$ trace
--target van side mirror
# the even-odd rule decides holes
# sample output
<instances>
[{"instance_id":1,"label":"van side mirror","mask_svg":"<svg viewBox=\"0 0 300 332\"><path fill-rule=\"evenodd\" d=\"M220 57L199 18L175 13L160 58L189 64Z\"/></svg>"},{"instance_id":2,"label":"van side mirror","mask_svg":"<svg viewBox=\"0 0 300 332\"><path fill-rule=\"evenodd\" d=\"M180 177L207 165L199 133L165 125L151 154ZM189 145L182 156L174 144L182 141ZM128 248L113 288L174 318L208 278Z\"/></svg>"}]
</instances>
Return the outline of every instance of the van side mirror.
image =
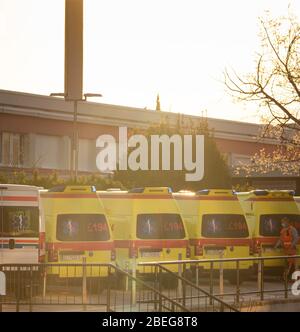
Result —
<instances>
[{"instance_id":1,"label":"van side mirror","mask_svg":"<svg viewBox=\"0 0 300 332\"><path fill-rule=\"evenodd\" d=\"M13 239L9 239L9 244L8 242L9 249L15 249L15 240Z\"/></svg>"}]
</instances>

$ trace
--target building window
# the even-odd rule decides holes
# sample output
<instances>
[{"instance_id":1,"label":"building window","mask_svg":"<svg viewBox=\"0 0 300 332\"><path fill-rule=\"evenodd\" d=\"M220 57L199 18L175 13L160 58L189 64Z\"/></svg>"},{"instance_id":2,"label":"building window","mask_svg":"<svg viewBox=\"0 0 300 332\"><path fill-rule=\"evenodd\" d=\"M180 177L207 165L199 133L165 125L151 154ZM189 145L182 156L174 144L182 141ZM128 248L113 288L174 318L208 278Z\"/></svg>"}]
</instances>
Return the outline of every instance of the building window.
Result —
<instances>
[{"instance_id":1,"label":"building window","mask_svg":"<svg viewBox=\"0 0 300 332\"><path fill-rule=\"evenodd\" d=\"M251 164L251 156L249 155L236 154L232 154L231 159L231 165L234 167L243 165L247 165Z\"/></svg>"},{"instance_id":2,"label":"building window","mask_svg":"<svg viewBox=\"0 0 300 332\"><path fill-rule=\"evenodd\" d=\"M25 135L21 134L2 132L0 135L0 165L4 166L8 166L15 167L22 166L24 163L24 155Z\"/></svg>"}]
</instances>

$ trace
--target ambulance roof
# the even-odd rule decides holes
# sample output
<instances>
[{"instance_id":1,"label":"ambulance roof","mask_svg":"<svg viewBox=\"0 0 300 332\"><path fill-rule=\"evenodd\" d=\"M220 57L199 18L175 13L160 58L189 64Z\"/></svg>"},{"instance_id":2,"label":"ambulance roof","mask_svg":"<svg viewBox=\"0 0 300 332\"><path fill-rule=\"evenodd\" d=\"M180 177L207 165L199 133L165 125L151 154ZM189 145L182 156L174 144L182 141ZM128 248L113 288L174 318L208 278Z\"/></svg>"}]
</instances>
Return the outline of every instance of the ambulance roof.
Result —
<instances>
[{"instance_id":1,"label":"ambulance roof","mask_svg":"<svg viewBox=\"0 0 300 332\"><path fill-rule=\"evenodd\" d=\"M49 188L48 192L56 193L54 192L61 193L95 193L96 191L96 187L92 185L85 186L83 185L64 185L60 186L57 186L50 189Z\"/></svg>"},{"instance_id":2,"label":"ambulance roof","mask_svg":"<svg viewBox=\"0 0 300 332\"><path fill-rule=\"evenodd\" d=\"M43 189L42 187L33 186L29 185L28 185L10 184L0 184L0 190L15 191L37 191Z\"/></svg>"}]
</instances>

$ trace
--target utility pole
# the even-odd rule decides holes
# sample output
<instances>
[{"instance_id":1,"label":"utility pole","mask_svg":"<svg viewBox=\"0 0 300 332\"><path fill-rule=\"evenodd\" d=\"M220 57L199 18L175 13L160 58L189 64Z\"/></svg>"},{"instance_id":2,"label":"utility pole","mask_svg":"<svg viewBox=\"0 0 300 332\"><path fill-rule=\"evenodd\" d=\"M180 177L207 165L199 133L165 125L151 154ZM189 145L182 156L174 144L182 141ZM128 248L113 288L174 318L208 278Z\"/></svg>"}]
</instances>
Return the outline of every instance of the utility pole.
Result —
<instances>
[{"instance_id":1,"label":"utility pole","mask_svg":"<svg viewBox=\"0 0 300 332\"><path fill-rule=\"evenodd\" d=\"M88 97L102 97L102 95L98 93L85 93L83 97L83 0L65 0L65 61L64 84L64 93L51 93L49 96L64 97L65 101L69 101L73 103L73 122L71 143L70 170L70 174L76 183L78 175L78 159L79 145L78 122L78 101L86 101Z\"/></svg>"},{"instance_id":2,"label":"utility pole","mask_svg":"<svg viewBox=\"0 0 300 332\"><path fill-rule=\"evenodd\" d=\"M71 175L76 182L78 173L78 149L79 145L77 121L77 115L78 101L81 101L83 97L83 0L65 0L65 76L64 74L65 81L64 96L66 101L73 101L73 129L71 155Z\"/></svg>"}]
</instances>

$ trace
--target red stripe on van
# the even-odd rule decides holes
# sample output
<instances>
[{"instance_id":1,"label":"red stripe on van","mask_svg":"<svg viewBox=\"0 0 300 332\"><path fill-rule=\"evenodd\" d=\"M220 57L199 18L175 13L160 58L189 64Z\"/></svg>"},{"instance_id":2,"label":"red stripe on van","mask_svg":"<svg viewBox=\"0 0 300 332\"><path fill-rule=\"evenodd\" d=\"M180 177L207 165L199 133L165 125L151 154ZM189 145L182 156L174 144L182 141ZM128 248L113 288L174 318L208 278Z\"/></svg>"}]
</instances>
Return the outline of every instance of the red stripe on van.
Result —
<instances>
[{"instance_id":1,"label":"red stripe on van","mask_svg":"<svg viewBox=\"0 0 300 332\"><path fill-rule=\"evenodd\" d=\"M201 196L202 197L196 196L188 196L186 197L175 197L176 200L203 200L220 201L236 201L239 199L235 196Z\"/></svg>"},{"instance_id":2,"label":"red stripe on van","mask_svg":"<svg viewBox=\"0 0 300 332\"><path fill-rule=\"evenodd\" d=\"M128 248L132 247L139 248L184 248L188 246L188 240L115 240L116 249L117 248Z\"/></svg>"},{"instance_id":3,"label":"red stripe on van","mask_svg":"<svg viewBox=\"0 0 300 332\"><path fill-rule=\"evenodd\" d=\"M294 202L294 199L292 198L250 198L245 201L250 201L257 202L255 201L263 202L267 201L282 202Z\"/></svg>"},{"instance_id":4,"label":"red stripe on van","mask_svg":"<svg viewBox=\"0 0 300 332\"><path fill-rule=\"evenodd\" d=\"M61 242L49 243L49 242L46 244L47 250L87 250L91 251L98 250L110 250L114 249L114 244L111 240L110 242L96 242L86 243L88 242L82 243L77 242L69 243L63 242L62 244Z\"/></svg>"},{"instance_id":5,"label":"red stripe on van","mask_svg":"<svg viewBox=\"0 0 300 332\"><path fill-rule=\"evenodd\" d=\"M39 246L40 250L44 250L45 248L46 235L45 232L40 232L39 237Z\"/></svg>"},{"instance_id":6,"label":"red stripe on van","mask_svg":"<svg viewBox=\"0 0 300 332\"><path fill-rule=\"evenodd\" d=\"M95 193L91 194L92 193L82 194L78 194L60 193L44 193L40 196L48 198L97 198L97 195Z\"/></svg>"},{"instance_id":7,"label":"red stripe on van","mask_svg":"<svg viewBox=\"0 0 300 332\"><path fill-rule=\"evenodd\" d=\"M259 237L253 238L253 241L260 244L263 243L274 244L274 246L277 242L279 238L279 236L277 237Z\"/></svg>"},{"instance_id":8,"label":"red stripe on van","mask_svg":"<svg viewBox=\"0 0 300 332\"><path fill-rule=\"evenodd\" d=\"M4 201L36 201L39 199L35 196L2 196L1 200Z\"/></svg>"},{"instance_id":9,"label":"red stripe on van","mask_svg":"<svg viewBox=\"0 0 300 332\"><path fill-rule=\"evenodd\" d=\"M263 244L265 243L270 244L274 244L274 246L277 242L279 238L279 236L277 237L259 237L253 238L253 242L256 242L258 244ZM298 241L298 244L300 244L300 238Z\"/></svg>"},{"instance_id":10,"label":"red stripe on van","mask_svg":"<svg viewBox=\"0 0 300 332\"><path fill-rule=\"evenodd\" d=\"M17 239L16 239L14 239L15 241L15 243L19 243L34 244L38 244L39 242L39 240L38 239L34 240ZM6 238L1 240L5 243L9 243L9 240L14 237L10 237L12 238Z\"/></svg>"},{"instance_id":11,"label":"red stripe on van","mask_svg":"<svg viewBox=\"0 0 300 332\"><path fill-rule=\"evenodd\" d=\"M247 246L251 244L251 239L219 239L213 238L215 239L190 239L190 244L193 245L213 245L232 246Z\"/></svg>"}]
</instances>

